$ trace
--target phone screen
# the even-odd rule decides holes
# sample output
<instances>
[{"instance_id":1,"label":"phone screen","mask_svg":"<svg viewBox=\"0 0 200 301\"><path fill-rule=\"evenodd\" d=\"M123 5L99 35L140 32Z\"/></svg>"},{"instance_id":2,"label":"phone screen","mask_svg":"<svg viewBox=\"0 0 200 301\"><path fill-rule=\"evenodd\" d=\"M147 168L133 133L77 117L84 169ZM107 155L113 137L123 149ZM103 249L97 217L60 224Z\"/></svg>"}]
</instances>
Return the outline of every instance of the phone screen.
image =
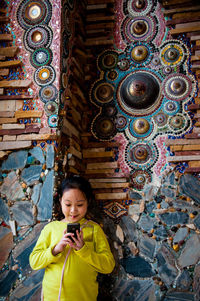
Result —
<instances>
[{"instance_id":1,"label":"phone screen","mask_svg":"<svg viewBox=\"0 0 200 301\"><path fill-rule=\"evenodd\" d=\"M75 238L77 238L76 230L77 232L77 229L80 233L80 224L78 223L70 223L68 224L67 225L67 232L69 233L73 233ZM74 238L70 237L71 240L74 240L72 239Z\"/></svg>"}]
</instances>

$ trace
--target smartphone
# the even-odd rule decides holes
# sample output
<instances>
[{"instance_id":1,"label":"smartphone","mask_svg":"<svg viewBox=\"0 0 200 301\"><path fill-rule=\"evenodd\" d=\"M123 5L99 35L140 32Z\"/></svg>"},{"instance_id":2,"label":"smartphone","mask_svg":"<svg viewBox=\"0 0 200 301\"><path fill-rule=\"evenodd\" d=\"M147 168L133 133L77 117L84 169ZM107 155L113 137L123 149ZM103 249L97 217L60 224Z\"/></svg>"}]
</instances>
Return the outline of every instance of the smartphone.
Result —
<instances>
[{"instance_id":1,"label":"smartphone","mask_svg":"<svg viewBox=\"0 0 200 301\"><path fill-rule=\"evenodd\" d=\"M68 224L67 225L67 232L69 233L73 233L74 235L73 237L69 237L72 241L74 236L76 239L77 237L76 231L78 230L80 233L80 223L70 223Z\"/></svg>"}]
</instances>

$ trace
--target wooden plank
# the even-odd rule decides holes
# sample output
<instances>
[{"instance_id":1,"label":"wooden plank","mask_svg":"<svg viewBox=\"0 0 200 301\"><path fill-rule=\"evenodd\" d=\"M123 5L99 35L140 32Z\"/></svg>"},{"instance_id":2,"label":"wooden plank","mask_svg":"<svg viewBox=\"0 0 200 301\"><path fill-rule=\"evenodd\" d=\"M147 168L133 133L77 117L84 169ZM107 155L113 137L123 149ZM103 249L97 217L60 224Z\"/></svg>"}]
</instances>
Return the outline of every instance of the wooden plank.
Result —
<instances>
[{"instance_id":1,"label":"wooden plank","mask_svg":"<svg viewBox=\"0 0 200 301\"><path fill-rule=\"evenodd\" d=\"M9 74L9 69L0 69L0 76L8 76Z\"/></svg>"},{"instance_id":2,"label":"wooden plank","mask_svg":"<svg viewBox=\"0 0 200 301\"><path fill-rule=\"evenodd\" d=\"M196 173L200 172L200 167L187 167L185 171L187 173Z\"/></svg>"},{"instance_id":3,"label":"wooden plank","mask_svg":"<svg viewBox=\"0 0 200 301\"><path fill-rule=\"evenodd\" d=\"M13 38L12 34L0 34L0 41L12 41L13 39Z\"/></svg>"},{"instance_id":4,"label":"wooden plank","mask_svg":"<svg viewBox=\"0 0 200 301\"><path fill-rule=\"evenodd\" d=\"M172 15L178 12L195 11L200 10L200 6L194 6L190 5L188 8L188 6L180 7L172 8L168 9L164 9L163 13L165 14L163 15Z\"/></svg>"},{"instance_id":5,"label":"wooden plank","mask_svg":"<svg viewBox=\"0 0 200 301\"><path fill-rule=\"evenodd\" d=\"M35 140L37 141L38 140L53 140L57 139L57 135L55 134L26 134L24 135L18 135L17 137L17 141Z\"/></svg>"},{"instance_id":6,"label":"wooden plank","mask_svg":"<svg viewBox=\"0 0 200 301\"><path fill-rule=\"evenodd\" d=\"M104 188L127 188L131 185L128 183L96 183L92 182L91 185L93 189Z\"/></svg>"},{"instance_id":7,"label":"wooden plank","mask_svg":"<svg viewBox=\"0 0 200 301\"><path fill-rule=\"evenodd\" d=\"M43 113L43 111L38 111L34 110L32 111L16 111L15 114L15 118L19 119L24 118L38 118L42 117Z\"/></svg>"},{"instance_id":8,"label":"wooden plank","mask_svg":"<svg viewBox=\"0 0 200 301\"><path fill-rule=\"evenodd\" d=\"M89 30L98 29L102 29L106 30L109 29L113 29L114 27L114 23L112 22L108 23L103 23L87 24L86 27L86 32Z\"/></svg>"},{"instance_id":9,"label":"wooden plank","mask_svg":"<svg viewBox=\"0 0 200 301\"><path fill-rule=\"evenodd\" d=\"M12 124L7 123L9 124L4 124L2 125L2 129L25 129L25 124L21 124L11 123Z\"/></svg>"},{"instance_id":10,"label":"wooden plank","mask_svg":"<svg viewBox=\"0 0 200 301\"><path fill-rule=\"evenodd\" d=\"M116 169L114 168L118 168L118 164L115 160L115 162L111 162L95 163L88 163L87 165L87 169L101 169L112 168Z\"/></svg>"},{"instance_id":11,"label":"wooden plank","mask_svg":"<svg viewBox=\"0 0 200 301\"><path fill-rule=\"evenodd\" d=\"M19 49L20 48L16 46L12 46L10 47L1 47L0 50L0 55L5 55L7 57L14 57L17 53Z\"/></svg>"},{"instance_id":12,"label":"wooden plank","mask_svg":"<svg viewBox=\"0 0 200 301\"><path fill-rule=\"evenodd\" d=\"M0 87L7 88L22 88L29 87L32 82L31 80L11 80L9 81L4 80L0 81Z\"/></svg>"},{"instance_id":13,"label":"wooden plank","mask_svg":"<svg viewBox=\"0 0 200 301\"><path fill-rule=\"evenodd\" d=\"M200 155L200 151L198 150L191 150L189 151L179 151L175 152L175 156L185 156L196 155Z\"/></svg>"},{"instance_id":14,"label":"wooden plank","mask_svg":"<svg viewBox=\"0 0 200 301\"><path fill-rule=\"evenodd\" d=\"M2 88L0 88L0 98L2 94L3 96L4 92L4 89Z\"/></svg>"},{"instance_id":15,"label":"wooden plank","mask_svg":"<svg viewBox=\"0 0 200 301\"><path fill-rule=\"evenodd\" d=\"M31 126L28 126L24 129L1 129L0 131L0 135L18 135L22 134L35 133L39 133L40 129L40 127L33 125L29 125ZM28 140L30 140L29 138Z\"/></svg>"},{"instance_id":16,"label":"wooden plank","mask_svg":"<svg viewBox=\"0 0 200 301\"><path fill-rule=\"evenodd\" d=\"M68 153L70 153L74 155L76 157L80 159L82 159L82 155L80 151L76 150L73 146L70 146L68 149Z\"/></svg>"},{"instance_id":17,"label":"wooden plank","mask_svg":"<svg viewBox=\"0 0 200 301\"><path fill-rule=\"evenodd\" d=\"M69 136L71 136L73 134L77 137L79 138L80 137L80 133L79 132L75 127L75 126L70 123L66 118L63 118L63 125L61 131L65 134Z\"/></svg>"},{"instance_id":18,"label":"wooden plank","mask_svg":"<svg viewBox=\"0 0 200 301\"><path fill-rule=\"evenodd\" d=\"M192 141L189 139L166 139L165 144L165 145L169 146L174 145L185 145L189 144L198 145L200 144L200 140L198 139L193 139Z\"/></svg>"},{"instance_id":19,"label":"wooden plank","mask_svg":"<svg viewBox=\"0 0 200 301\"><path fill-rule=\"evenodd\" d=\"M17 136L15 135L4 135L3 137L3 141L15 141Z\"/></svg>"},{"instance_id":20,"label":"wooden plank","mask_svg":"<svg viewBox=\"0 0 200 301\"><path fill-rule=\"evenodd\" d=\"M4 111L0 111L0 117L5 117L3 118L8 117L14 117L14 112Z\"/></svg>"},{"instance_id":21,"label":"wooden plank","mask_svg":"<svg viewBox=\"0 0 200 301\"><path fill-rule=\"evenodd\" d=\"M170 146L170 150L173 151L189 151L196 150L200 150L200 140L198 145L191 145L193 144L189 145L191 144L185 145L178 145Z\"/></svg>"},{"instance_id":22,"label":"wooden plank","mask_svg":"<svg viewBox=\"0 0 200 301\"><path fill-rule=\"evenodd\" d=\"M9 17L5 16L0 16L0 23L9 23Z\"/></svg>"},{"instance_id":23,"label":"wooden plank","mask_svg":"<svg viewBox=\"0 0 200 301\"><path fill-rule=\"evenodd\" d=\"M114 5L115 1L116 0L88 0L87 3L87 5L104 4L113 3Z\"/></svg>"},{"instance_id":24,"label":"wooden plank","mask_svg":"<svg viewBox=\"0 0 200 301\"><path fill-rule=\"evenodd\" d=\"M196 167L200 167L200 161L192 161L194 162L190 162L188 163L189 167L195 168Z\"/></svg>"},{"instance_id":25,"label":"wooden plank","mask_svg":"<svg viewBox=\"0 0 200 301\"><path fill-rule=\"evenodd\" d=\"M1 111L5 112L3 111L14 112L16 109L16 100L12 100L6 101L2 100L0 104L0 113Z\"/></svg>"},{"instance_id":26,"label":"wooden plank","mask_svg":"<svg viewBox=\"0 0 200 301\"><path fill-rule=\"evenodd\" d=\"M32 143L32 141L21 141L17 142L17 141L12 142L14 141L10 141L8 142L0 142L0 150L8 150L19 149L31 147Z\"/></svg>"},{"instance_id":27,"label":"wooden plank","mask_svg":"<svg viewBox=\"0 0 200 301\"><path fill-rule=\"evenodd\" d=\"M195 161L200 160L200 155L190 155L186 156L171 156L167 157L167 161L170 162L176 162L191 161Z\"/></svg>"},{"instance_id":28,"label":"wooden plank","mask_svg":"<svg viewBox=\"0 0 200 301\"><path fill-rule=\"evenodd\" d=\"M98 200L102 200L117 199L126 199L127 197L127 193L97 193L96 195L95 193L95 198Z\"/></svg>"},{"instance_id":29,"label":"wooden plank","mask_svg":"<svg viewBox=\"0 0 200 301\"><path fill-rule=\"evenodd\" d=\"M0 97L0 101L3 100L8 100L23 99L33 99L33 96L24 94L17 95L17 94L15 95L1 95Z\"/></svg>"},{"instance_id":30,"label":"wooden plank","mask_svg":"<svg viewBox=\"0 0 200 301\"><path fill-rule=\"evenodd\" d=\"M98 40L93 39L91 40L86 40L85 45L87 47L97 46L102 45L112 45L114 44L114 40L112 39L108 40L110 39L106 39Z\"/></svg>"},{"instance_id":31,"label":"wooden plank","mask_svg":"<svg viewBox=\"0 0 200 301\"><path fill-rule=\"evenodd\" d=\"M183 33L192 32L196 32L200 31L200 25L196 26L195 25L193 26L187 26L184 24L186 26L179 28L171 29L170 32L171 35L174 35Z\"/></svg>"},{"instance_id":32,"label":"wooden plank","mask_svg":"<svg viewBox=\"0 0 200 301\"><path fill-rule=\"evenodd\" d=\"M86 148L91 148L104 147L108 148L117 147L121 146L119 144L119 142L104 141L92 142L84 141L83 139L83 147Z\"/></svg>"},{"instance_id":33,"label":"wooden plank","mask_svg":"<svg viewBox=\"0 0 200 301\"><path fill-rule=\"evenodd\" d=\"M17 119L15 118L0 118L0 124L11 123L16 123L17 121Z\"/></svg>"},{"instance_id":34,"label":"wooden plank","mask_svg":"<svg viewBox=\"0 0 200 301\"><path fill-rule=\"evenodd\" d=\"M107 151L92 152L88 152L83 150L83 158L93 158L98 157L96 158L101 157L114 157L114 155L115 155L113 151L109 151L105 152Z\"/></svg>"},{"instance_id":35,"label":"wooden plank","mask_svg":"<svg viewBox=\"0 0 200 301\"><path fill-rule=\"evenodd\" d=\"M108 173L113 174L115 173L115 169L111 169L108 168L104 169L86 169L85 173L88 174L101 174Z\"/></svg>"},{"instance_id":36,"label":"wooden plank","mask_svg":"<svg viewBox=\"0 0 200 301\"><path fill-rule=\"evenodd\" d=\"M118 182L123 183L127 182L127 179L122 177L123 178L118 179L114 178L105 178L107 179L103 178L97 178L89 179L89 182L92 183L98 183L96 182L101 183L105 183L103 182L109 183L107 182L112 183L117 183L115 182L120 183Z\"/></svg>"},{"instance_id":37,"label":"wooden plank","mask_svg":"<svg viewBox=\"0 0 200 301\"><path fill-rule=\"evenodd\" d=\"M0 68L11 68L11 67L13 68L21 65L23 63L19 60L12 60L8 61L0 62Z\"/></svg>"},{"instance_id":38,"label":"wooden plank","mask_svg":"<svg viewBox=\"0 0 200 301\"><path fill-rule=\"evenodd\" d=\"M97 22L97 23L102 21L106 21L109 22L109 21L113 22L115 21L115 17L114 15L108 16L103 16L96 14L97 15L93 14L88 14L86 17L86 22Z\"/></svg>"}]
</instances>

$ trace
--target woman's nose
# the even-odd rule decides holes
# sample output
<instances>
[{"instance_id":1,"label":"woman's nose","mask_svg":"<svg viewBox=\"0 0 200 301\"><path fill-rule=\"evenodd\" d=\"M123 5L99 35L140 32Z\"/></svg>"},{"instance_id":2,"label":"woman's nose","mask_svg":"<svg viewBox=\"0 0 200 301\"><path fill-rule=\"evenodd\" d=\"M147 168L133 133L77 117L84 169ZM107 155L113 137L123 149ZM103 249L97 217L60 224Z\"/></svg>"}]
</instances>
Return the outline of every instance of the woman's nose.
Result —
<instances>
[{"instance_id":1,"label":"woman's nose","mask_svg":"<svg viewBox=\"0 0 200 301\"><path fill-rule=\"evenodd\" d=\"M78 209L74 206L71 207L71 212L76 212L77 210Z\"/></svg>"}]
</instances>

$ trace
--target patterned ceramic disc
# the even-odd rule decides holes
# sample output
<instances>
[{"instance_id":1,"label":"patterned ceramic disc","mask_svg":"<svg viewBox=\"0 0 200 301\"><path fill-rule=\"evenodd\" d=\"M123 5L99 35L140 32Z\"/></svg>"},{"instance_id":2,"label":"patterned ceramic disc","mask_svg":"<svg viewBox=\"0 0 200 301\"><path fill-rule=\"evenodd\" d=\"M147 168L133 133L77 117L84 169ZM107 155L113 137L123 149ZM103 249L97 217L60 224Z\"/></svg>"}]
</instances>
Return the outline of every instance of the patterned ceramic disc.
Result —
<instances>
[{"instance_id":1,"label":"patterned ceramic disc","mask_svg":"<svg viewBox=\"0 0 200 301\"><path fill-rule=\"evenodd\" d=\"M151 174L150 172L146 170L138 169L139 170L135 170L131 175L131 181L132 185L131 185L135 190L139 190L139 191L143 189L145 185L146 184L150 183L152 179Z\"/></svg>"},{"instance_id":2,"label":"patterned ceramic disc","mask_svg":"<svg viewBox=\"0 0 200 301\"><path fill-rule=\"evenodd\" d=\"M118 76L118 72L116 70L112 70L107 73L107 78L112 81L116 80Z\"/></svg>"},{"instance_id":3,"label":"patterned ceramic disc","mask_svg":"<svg viewBox=\"0 0 200 301\"><path fill-rule=\"evenodd\" d=\"M51 18L52 14L52 6L50 1L48 0L23 0L20 4L17 11L17 19L20 25L23 29L27 29L37 24L48 24Z\"/></svg>"},{"instance_id":4,"label":"patterned ceramic disc","mask_svg":"<svg viewBox=\"0 0 200 301\"><path fill-rule=\"evenodd\" d=\"M178 113L174 116L172 116L169 118L168 125L171 130L176 133L184 130L187 124L187 122L186 117L182 114Z\"/></svg>"},{"instance_id":5,"label":"patterned ceramic disc","mask_svg":"<svg viewBox=\"0 0 200 301\"><path fill-rule=\"evenodd\" d=\"M178 111L179 113L180 107L180 106L178 102L172 101L168 101L164 104L163 109L164 113L166 113L168 115L175 115Z\"/></svg>"},{"instance_id":6,"label":"patterned ceramic disc","mask_svg":"<svg viewBox=\"0 0 200 301\"><path fill-rule=\"evenodd\" d=\"M92 125L92 131L95 136L96 137L101 140L111 140L116 134L116 129L115 124L111 118L105 117L101 115L99 115L95 120Z\"/></svg>"},{"instance_id":7,"label":"patterned ceramic disc","mask_svg":"<svg viewBox=\"0 0 200 301\"><path fill-rule=\"evenodd\" d=\"M122 24L122 35L125 40L129 43L131 43L137 41L148 41L152 40L152 39L155 34L155 21L153 18L142 16L143 17L127 18L126 18Z\"/></svg>"},{"instance_id":8,"label":"patterned ceramic disc","mask_svg":"<svg viewBox=\"0 0 200 301\"><path fill-rule=\"evenodd\" d=\"M132 120L129 125L128 130L131 135L132 136L138 138L147 138L152 132L154 128L154 127L153 123L148 120L144 118L139 118ZM128 135L128 132L127 133Z\"/></svg>"},{"instance_id":9,"label":"patterned ceramic disc","mask_svg":"<svg viewBox=\"0 0 200 301\"><path fill-rule=\"evenodd\" d=\"M47 26L41 25L37 25L33 27L24 32L23 41L24 39L24 44L27 50L32 51L38 48L48 48L51 44L53 35L52 30Z\"/></svg>"},{"instance_id":10,"label":"patterned ceramic disc","mask_svg":"<svg viewBox=\"0 0 200 301\"><path fill-rule=\"evenodd\" d=\"M48 119L49 126L55 128L53 127L57 127L58 119L58 115L56 114L54 115L50 115Z\"/></svg>"},{"instance_id":11,"label":"patterned ceramic disc","mask_svg":"<svg viewBox=\"0 0 200 301\"><path fill-rule=\"evenodd\" d=\"M31 64L36 68L40 67L44 65L47 65L51 64L52 58L52 53L51 49L47 48L41 48L37 49L31 54L30 59Z\"/></svg>"},{"instance_id":12,"label":"patterned ceramic disc","mask_svg":"<svg viewBox=\"0 0 200 301\"><path fill-rule=\"evenodd\" d=\"M117 108L113 105L106 105L103 107L102 114L108 117L112 117L116 115L117 113Z\"/></svg>"},{"instance_id":13,"label":"patterned ceramic disc","mask_svg":"<svg viewBox=\"0 0 200 301\"><path fill-rule=\"evenodd\" d=\"M156 109L159 104L160 98L160 85L158 79L151 73L143 71L135 71L133 74L133 72L124 77L119 84L117 90L117 97L118 103L123 111L124 111L129 115L141 115L148 114Z\"/></svg>"},{"instance_id":14,"label":"patterned ceramic disc","mask_svg":"<svg viewBox=\"0 0 200 301\"><path fill-rule=\"evenodd\" d=\"M49 66L45 66L37 69L34 74L34 79L37 84L38 85L42 86L49 85L55 80L55 72L53 68L54 67Z\"/></svg>"},{"instance_id":15,"label":"patterned ceramic disc","mask_svg":"<svg viewBox=\"0 0 200 301\"><path fill-rule=\"evenodd\" d=\"M46 87L46 85L40 89L39 94L41 100L45 103L49 101L55 101L57 97L58 93L58 92L55 86L51 85L47 85Z\"/></svg>"},{"instance_id":16,"label":"patterned ceramic disc","mask_svg":"<svg viewBox=\"0 0 200 301\"><path fill-rule=\"evenodd\" d=\"M168 116L162 112L160 112L154 116L154 120L158 127L163 127L167 124Z\"/></svg>"},{"instance_id":17,"label":"patterned ceramic disc","mask_svg":"<svg viewBox=\"0 0 200 301\"><path fill-rule=\"evenodd\" d=\"M125 71L129 69L130 65L130 63L128 59L122 58L124 59L119 60L118 65L117 63L118 68L122 71Z\"/></svg>"},{"instance_id":18,"label":"patterned ceramic disc","mask_svg":"<svg viewBox=\"0 0 200 301\"><path fill-rule=\"evenodd\" d=\"M144 141L141 143L129 143L126 148L125 154L125 158L128 165L132 168L138 169L138 166L143 166L143 168L148 168L155 164L158 155L156 146L153 144L146 142L145 144Z\"/></svg>"},{"instance_id":19,"label":"patterned ceramic disc","mask_svg":"<svg viewBox=\"0 0 200 301\"><path fill-rule=\"evenodd\" d=\"M141 0L128 0L127 2L126 0L127 9L129 14L133 16L136 16L147 15L150 11L151 10L154 3L153 2L155 1Z\"/></svg>"},{"instance_id":20,"label":"patterned ceramic disc","mask_svg":"<svg viewBox=\"0 0 200 301\"><path fill-rule=\"evenodd\" d=\"M162 64L166 66L175 66L180 65L184 61L188 54L188 50L186 49L185 45L180 42L180 41L173 40L163 44L161 47L160 55Z\"/></svg>"},{"instance_id":21,"label":"patterned ceramic disc","mask_svg":"<svg viewBox=\"0 0 200 301\"><path fill-rule=\"evenodd\" d=\"M126 117L122 115L118 115L115 121L116 127L118 130L124 130L127 126L127 119Z\"/></svg>"},{"instance_id":22,"label":"patterned ceramic disc","mask_svg":"<svg viewBox=\"0 0 200 301\"><path fill-rule=\"evenodd\" d=\"M91 93L91 97L94 103L95 103L100 106L104 105L104 104L108 103L113 99L114 87L109 83L102 81L101 82L97 82L94 86Z\"/></svg>"},{"instance_id":23,"label":"patterned ceramic disc","mask_svg":"<svg viewBox=\"0 0 200 301\"><path fill-rule=\"evenodd\" d=\"M185 100L191 98L191 97L193 93L192 91L194 90L193 83L189 77L183 74L179 74L177 73L169 76L163 81L164 91L165 96L169 99L179 101Z\"/></svg>"},{"instance_id":24,"label":"patterned ceramic disc","mask_svg":"<svg viewBox=\"0 0 200 301\"><path fill-rule=\"evenodd\" d=\"M102 70L109 70L115 68L115 67L117 64L118 60L118 56L117 52L109 50L107 51L106 51L101 55L99 57L97 62L98 66L99 69Z\"/></svg>"},{"instance_id":25,"label":"patterned ceramic disc","mask_svg":"<svg viewBox=\"0 0 200 301\"><path fill-rule=\"evenodd\" d=\"M132 47L131 46L127 52L128 56L129 54L130 59L135 66L144 66L148 64L152 59L153 52L150 45L145 43L140 42L136 42Z\"/></svg>"},{"instance_id":26,"label":"patterned ceramic disc","mask_svg":"<svg viewBox=\"0 0 200 301\"><path fill-rule=\"evenodd\" d=\"M50 101L46 103L44 107L45 111L48 116L58 114L58 105L54 102Z\"/></svg>"}]
</instances>

